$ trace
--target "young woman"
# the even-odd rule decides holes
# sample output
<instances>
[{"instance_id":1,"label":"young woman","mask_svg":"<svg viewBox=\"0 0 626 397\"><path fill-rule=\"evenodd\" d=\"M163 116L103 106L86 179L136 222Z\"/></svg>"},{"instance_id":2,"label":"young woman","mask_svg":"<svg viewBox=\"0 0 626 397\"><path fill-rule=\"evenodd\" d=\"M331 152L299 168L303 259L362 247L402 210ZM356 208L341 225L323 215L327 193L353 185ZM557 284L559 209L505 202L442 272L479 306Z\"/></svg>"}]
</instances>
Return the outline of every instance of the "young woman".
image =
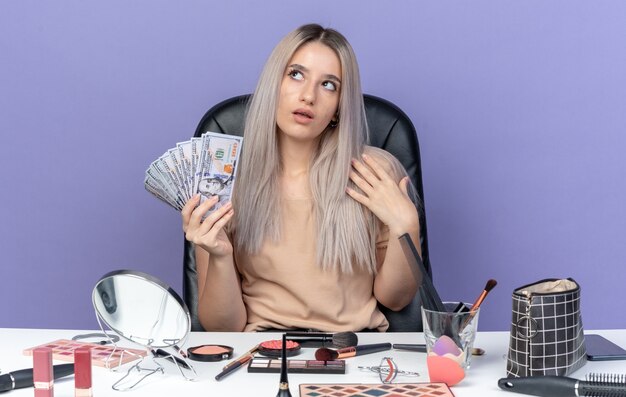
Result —
<instances>
[{"instance_id":1,"label":"young woman","mask_svg":"<svg viewBox=\"0 0 626 397\"><path fill-rule=\"evenodd\" d=\"M337 31L316 25L305 25L288 34L274 49L265 66L249 106L239 169L232 202L220 208L202 220L203 215L217 202L215 198L198 205L199 197L192 198L182 210L183 226L187 239L195 244L199 285L199 318L206 331L250 331L272 329L308 329L332 332L388 329L388 322L377 306L378 302L393 310L399 310L411 301L417 291L417 283L400 247L398 236L408 232L419 248L419 223L417 211L410 197L409 179L399 162L385 151L365 145L367 130L359 73L355 55L347 40Z\"/></svg>"}]
</instances>

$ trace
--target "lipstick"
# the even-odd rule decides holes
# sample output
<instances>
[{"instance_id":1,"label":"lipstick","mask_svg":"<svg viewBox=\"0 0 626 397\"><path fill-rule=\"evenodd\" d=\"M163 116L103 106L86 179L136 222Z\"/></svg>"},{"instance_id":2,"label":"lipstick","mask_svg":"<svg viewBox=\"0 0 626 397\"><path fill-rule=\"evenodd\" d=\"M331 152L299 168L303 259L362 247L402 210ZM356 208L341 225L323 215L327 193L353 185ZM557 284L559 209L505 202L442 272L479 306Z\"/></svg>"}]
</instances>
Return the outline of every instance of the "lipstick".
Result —
<instances>
[{"instance_id":1,"label":"lipstick","mask_svg":"<svg viewBox=\"0 0 626 397\"><path fill-rule=\"evenodd\" d=\"M33 382L35 393L35 397L53 397L54 393L53 384L54 383L52 361L52 349L43 347L45 348L37 348L33 350Z\"/></svg>"},{"instance_id":2,"label":"lipstick","mask_svg":"<svg viewBox=\"0 0 626 397\"><path fill-rule=\"evenodd\" d=\"M90 347L80 347L74 350L75 380L75 397L92 397L92 374L91 351Z\"/></svg>"}]
</instances>

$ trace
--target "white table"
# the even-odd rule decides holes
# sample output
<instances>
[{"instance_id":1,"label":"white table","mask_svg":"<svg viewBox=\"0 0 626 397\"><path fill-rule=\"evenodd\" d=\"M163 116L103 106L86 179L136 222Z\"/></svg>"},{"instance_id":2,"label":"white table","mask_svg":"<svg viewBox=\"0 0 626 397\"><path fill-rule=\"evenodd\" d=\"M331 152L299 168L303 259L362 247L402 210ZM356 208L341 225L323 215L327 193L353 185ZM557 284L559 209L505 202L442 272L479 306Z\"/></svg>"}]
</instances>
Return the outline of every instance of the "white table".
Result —
<instances>
[{"instance_id":1,"label":"white table","mask_svg":"<svg viewBox=\"0 0 626 397\"><path fill-rule=\"evenodd\" d=\"M241 368L218 382L213 379L227 361L211 363L192 362L199 376L193 383L182 378L173 364L163 361L166 373L151 376L134 390L123 393L127 397L158 396L275 396L278 390L279 374L248 373L246 368ZM486 349L486 355L473 358L471 367L463 381L451 389L457 397L515 396L516 394L500 390L497 386L497 380L505 375L506 360L509 332L479 332L474 346ZM396 383L429 382L425 354L398 350L383 352L346 359L346 375L289 374L290 393L295 397L299 395L299 383L380 383L378 374L358 369L359 365L373 366L379 364L382 357L392 356L401 370L420 372L419 378L398 376ZM0 329L0 368L3 374L14 370L32 367L32 357L22 355L23 349L60 339L70 339L75 335L94 331L27 329L6 329ZM258 343L270 339L279 339L282 334L262 333L194 333L190 334L185 347L207 344L223 344L235 347L234 357L241 355ZM117 373L98 367L93 368L94 396L109 396L122 395L110 388L126 372L127 364ZM384 342L399 343L424 343L423 335L419 333L364 333L359 335L359 344ZM589 362L571 377L583 378L585 374L592 372L626 373L623 361L604 362ZM55 382L55 396L74 396L74 384L73 377ZM626 346L626 330L585 331L602 334L619 345ZM11 392L6 396L33 396L33 389L22 389ZM293 358L313 360L315 349L310 348ZM126 347L138 347L127 343ZM55 365L64 363L56 360Z\"/></svg>"}]
</instances>

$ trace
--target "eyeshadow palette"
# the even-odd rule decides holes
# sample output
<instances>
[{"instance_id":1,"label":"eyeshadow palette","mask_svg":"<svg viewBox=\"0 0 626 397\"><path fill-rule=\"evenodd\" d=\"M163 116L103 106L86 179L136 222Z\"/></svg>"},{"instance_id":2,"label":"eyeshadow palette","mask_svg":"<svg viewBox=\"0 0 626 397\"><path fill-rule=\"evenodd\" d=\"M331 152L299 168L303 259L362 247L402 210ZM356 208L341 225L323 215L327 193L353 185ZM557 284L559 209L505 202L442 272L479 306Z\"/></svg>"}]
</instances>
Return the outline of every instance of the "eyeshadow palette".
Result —
<instances>
[{"instance_id":1,"label":"eyeshadow palette","mask_svg":"<svg viewBox=\"0 0 626 397\"><path fill-rule=\"evenodd\" d=\"M292 359L287 360L288 368L288 373L333 374L345 374L346 369L344 360L321 361L315 360L303 360ZM281 363L281 359L257 358L253 358L248 365L248 372L253 373L280 373Z\"/></svg>"},{"instance_id":2,"label":"eyeshadow palette","mask_svg":"<svg viewBox=\"0 0 626 397\"><path fill-rule=\"evenodd\" d=\"M32 355L33 350L40 347L46 347L52 349L53 359L63 361L70 362L74 362L74 350L80 347L87 347L91 349L92 364L97 366L106 367L113 367L133 361L146 355L148 353L144 350L123 348L115 348L115 346L90 343L61 339L41 345L26 349L23 352L24 355Z\"/></svg>"},{"instance_id":3,"label":"eyeshadow palette","mask_svg":"<svg viewBox=\"0 0 626 397\"><path fill-rule=\"evenodd\" d=\"M383 384L300 384L300 397L320 397L324 396L343 397L370 397L374 396L381 397L454 397L454 395L445 383L411 383Z\"/></svg>"}]
</instances>

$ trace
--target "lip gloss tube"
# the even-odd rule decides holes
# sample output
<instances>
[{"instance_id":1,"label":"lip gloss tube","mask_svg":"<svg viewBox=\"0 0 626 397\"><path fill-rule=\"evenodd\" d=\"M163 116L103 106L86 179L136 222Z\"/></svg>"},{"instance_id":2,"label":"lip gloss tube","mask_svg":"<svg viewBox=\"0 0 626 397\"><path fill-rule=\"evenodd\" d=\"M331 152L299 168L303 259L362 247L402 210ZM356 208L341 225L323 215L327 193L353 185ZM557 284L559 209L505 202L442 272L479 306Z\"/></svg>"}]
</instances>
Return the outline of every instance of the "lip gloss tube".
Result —
<instances>
[{"instance_id":1,"label":"lip gloss tube","mask_svg":"<svg viewBox=\"0 0 626 397\"><path fill-rule=\"evenodd\" d=\"M92 397L92 373L91 352L91 348L87 347L80 347L74 350L75 381L75 397Z\"/></svg>"},{"instance_id":2,"label":"lip gloss tube","mask_svg":"<svg viewBox=\"0 0 626 397\"><path fill-rule=\"evenodd\" d=\"M52 349L48 348L38 348L33 350L33 379L34 393L35 397L53 397L54 393L53 385L54 383L52 361Z\"/></svg>"}]
</instances>

